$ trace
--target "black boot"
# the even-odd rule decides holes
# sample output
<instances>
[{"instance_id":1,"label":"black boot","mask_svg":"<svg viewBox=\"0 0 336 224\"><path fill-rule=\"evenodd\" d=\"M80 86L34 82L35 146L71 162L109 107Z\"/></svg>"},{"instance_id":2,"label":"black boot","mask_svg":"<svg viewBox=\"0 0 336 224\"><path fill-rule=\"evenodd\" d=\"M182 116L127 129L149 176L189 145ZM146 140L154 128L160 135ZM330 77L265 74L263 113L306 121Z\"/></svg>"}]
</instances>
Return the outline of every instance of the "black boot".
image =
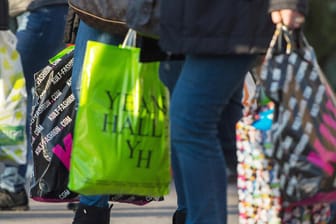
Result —
<instances>
[{"instance_id":1,"label":"black boot","mask_svg":"<svg viewBox=\"0 0 336 224\"><path fill-rule=\"evenodd\" d=\"M78 202L69 202L67 205L67 209L70 210L74 210L72 211L76 212L77 208L78 210L79 204Z\"/></svg>"},{"instance_id":2,"label":"black boot","mask_svg":"<svg viewBox=\"0 0 336 224\"><path fill-rule=\"evenodd\" d=\"M173 216L173 224L185 224L186 216L186 211L184 210L176 210Z\"/></svg>"},{"instance_id":3,"label":"black boot","mask_svg":"<svg viewBox=\"0 0 336 224\"><path fill-rule=\"evenodd\" d=\"M10 192L4 189L0 189L0 210L5 210L22 211L29 210L28 201L28 197L25 190L24 189L21 191L16 193L12 192Z\"/></svg>"},{"instance_id":4,"label":"black boot","mask_svg":"<svg viewBox=\"0 0 336 224\"><path fill-rule=\"evenodd\" d=\"M101 208L93 206L89 206L81 204L79 204L75 214L75 216L72 224L109 224L110 222L110 211L112 206L105 208Z\"/></svg>"}]
</instances>

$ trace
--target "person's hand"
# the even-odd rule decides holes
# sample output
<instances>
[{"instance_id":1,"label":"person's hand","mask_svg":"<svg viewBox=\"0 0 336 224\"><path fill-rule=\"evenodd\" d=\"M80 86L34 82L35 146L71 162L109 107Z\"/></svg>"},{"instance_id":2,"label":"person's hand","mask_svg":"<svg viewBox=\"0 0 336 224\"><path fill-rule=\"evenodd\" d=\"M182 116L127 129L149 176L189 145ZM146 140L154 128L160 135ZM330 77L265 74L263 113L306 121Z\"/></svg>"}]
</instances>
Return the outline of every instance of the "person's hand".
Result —
<instances>
[{"instance_id":1,"label":"person's hand","mask_svg":"<svg viewBox=\"0 0 336 224\"><path fill-rule=\"evenodd\" d=\"M280 24L284 25L290 29L296 29L301 27L305 20L305 16L297 11L288 9L282 9L284 10L274 11L271 14L271 15L273 23L278 24L276 25Z\"/></svg>"}]
</instances>

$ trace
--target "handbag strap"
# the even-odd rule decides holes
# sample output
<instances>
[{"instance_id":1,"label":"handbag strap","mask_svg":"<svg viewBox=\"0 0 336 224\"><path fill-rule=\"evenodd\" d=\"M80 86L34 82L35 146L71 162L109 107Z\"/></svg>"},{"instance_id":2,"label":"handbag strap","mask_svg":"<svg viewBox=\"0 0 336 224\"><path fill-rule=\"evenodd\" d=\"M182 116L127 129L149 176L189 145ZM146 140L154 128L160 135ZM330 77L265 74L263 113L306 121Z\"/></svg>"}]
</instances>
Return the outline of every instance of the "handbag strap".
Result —
<instances>
[{"instance_id":1,"label":"handbag strap","mask_svg":"<svg viewBox=\"0 0 336 224\"><path fill-rule=\"evenodd\" d=\"M136 45L136 38L137 34L135 30L131 29L129 29L122 44L122 48L126 48L127 46L130 47L135 47Z\"/></svg>"}]
</instances>

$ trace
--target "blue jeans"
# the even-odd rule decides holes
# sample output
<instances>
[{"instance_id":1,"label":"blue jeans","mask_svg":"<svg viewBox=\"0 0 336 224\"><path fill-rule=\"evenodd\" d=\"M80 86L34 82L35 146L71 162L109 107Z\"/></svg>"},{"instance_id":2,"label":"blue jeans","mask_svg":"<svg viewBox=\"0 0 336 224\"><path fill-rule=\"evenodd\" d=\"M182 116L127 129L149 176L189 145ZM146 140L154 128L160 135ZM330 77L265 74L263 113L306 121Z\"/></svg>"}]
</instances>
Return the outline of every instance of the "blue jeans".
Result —
<instances>
[{"instance_id":1,"label":"blue jeans","mask_svg":"<svg viewBox=\"0 0 336 224\"><path fill-rule=\"evenodd\" d=\"M236 170L237 161L236 146L236 133L235 133L237 121L242 117L242 106L241 102L242 96L242 91L237 91L230 100L230 107L223 111L221 115L221 119L218 125L218 136L221 143L222 150L224 154L229 170ZM176 83L180 75L184 63L181 59L180 61L162 61L160 65L159 75L161 80L168 88L170 93L172 93L174 89ZM183 193L179 183L176 184L178 210L186 210L186 203L184 197L180 197ZM176 155L172 153L172 162L174 177L180 175L174 172L174 168L178 165ZM179 181L181 177L176 177L174 181ZM243 82L239 88L243 88ZM175 168L175 169L179 170L179 167Z\"/></svg>"},{"instance_id":2,"label":"blue jeans","mask_svg":"<svg viewBox=\"0 0 336 224\"><path fill-rule=\"evenodd\" d=\"M27 120L26 124L27 146L27 151L28 161L31 160L32 152L30 137L30 117L32 106L32 93L34 85L34 73L40 70L48 64L48 60L65 47L63 41L65 21L69 5L64 4L60 5L48 6L24 13L17 17L18 28L16 34L18 40L17 45L17 49L20 54L26 83L27 97ZM23 190L25 186L25 177L27 168L27 164L16 166L6 164L4 172L0 175L0 187L13 192L17 192Z\"/></svg>"},{"instance_id":3,"label":"blue jeans","mask_svg":"<svg viewBox=\"0 0 336 224\"><path fill-rule=\"evenodd\" d=\"M226 224L227 218L227 198L226 163L225 158L218 135L218 126L219 122L230 122L230 116L221 116L237 106L237 100L241 100L242 85L246 74L255 57L246 55L209 57L205 56L187 56L180 75L173 90L170 107L172 151L172 164L173 168L175 185L178 197L178 209L185 209L187 213L187 217L186 224L199 224L203 223L220 224Z\"/></svg>"},{"instance_id":4,"label":"blue jeans","mask_svg":"<svg viewBox=\"0 0 336 224\"><path fill-rule=\"evenodd\" d=\"M95 29L89 26L81 21L79 27L75 43L74 62L72 74L72 87L76 100L76 109L78 106L81 81L82 67L84 59L86 48L87 41L90 40L96 41L109 44L117 45L123 41L123 37L119 36L113 36L107 33L102 32ZM80 203L86 205L90 206L103 207L108 207L109 195L80 195Z\"/></svg>"}]
</instances>

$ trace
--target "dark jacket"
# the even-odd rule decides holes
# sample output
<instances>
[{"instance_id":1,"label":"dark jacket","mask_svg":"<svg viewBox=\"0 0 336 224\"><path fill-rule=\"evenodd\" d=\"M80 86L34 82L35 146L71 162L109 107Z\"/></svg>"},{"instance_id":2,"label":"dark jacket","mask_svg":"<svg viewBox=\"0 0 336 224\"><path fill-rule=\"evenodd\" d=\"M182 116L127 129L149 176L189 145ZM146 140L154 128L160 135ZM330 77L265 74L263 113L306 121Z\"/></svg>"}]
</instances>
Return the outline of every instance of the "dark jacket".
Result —
<instances>
[{"instance_id":1,"label":"dark jacket","mask_svg":"<svg viewBox=\"0 0 336 224\"><path fill-rule=\"evenodd\" d=\"M67 1L68 0L33 0L30 4L28 8L29 10L33 10L38 8L51 5L64 4L68 4Z\"/></svg>"},{"instance_id":2,"label":"dark jacket","mask_svg":"<svg viewBox=\"0 0 336 224\"><path fill-rule=\"evenodd\" d=\"M0 0L0 30L7 30L9 27L9 14L8 1L6 0Z\"/></svg>"},{"instance_id":3,"label":"dark jacket","mask_svg":"<svg viewBox=\"0 0 336 224\"><path fill-rule=\"evenodd\" d=\"M161 9L160 46L165 51L174 53L191 54L213 54L217 55L230 54L241 54L264 53L270 41L275 27L268 12L271 9L295 9L303 13L307 12L306 0L207 0L161 0Z\"/></svg>"}]
</instances>

